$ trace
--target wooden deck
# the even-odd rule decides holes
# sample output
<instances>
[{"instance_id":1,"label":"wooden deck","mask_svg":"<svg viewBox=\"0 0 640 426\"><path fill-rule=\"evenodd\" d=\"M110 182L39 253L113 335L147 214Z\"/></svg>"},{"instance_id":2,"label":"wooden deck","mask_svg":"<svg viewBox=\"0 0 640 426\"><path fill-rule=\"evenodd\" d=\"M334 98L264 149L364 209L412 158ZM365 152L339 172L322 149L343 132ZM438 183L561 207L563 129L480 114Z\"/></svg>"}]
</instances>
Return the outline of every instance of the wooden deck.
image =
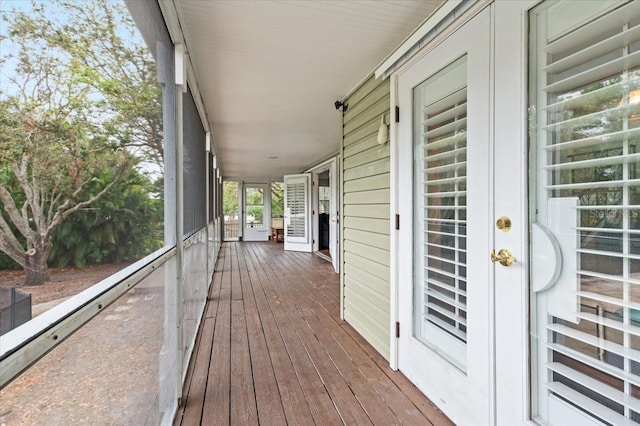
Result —
<instances>
[{"instance_id":1,"label":"wooden deck","mask_svg":"<svg viewBox=\"0 0 640 426\"><path fill-rule=\"evenodd\" d=\"M177 414L175 425L312 425L387 425L396 424L419 425L447 425L452 423L400 373L390 370L387 362L346 323L339 319L339 279L328 262L307 253L283 252L283 244L228 242L223 245L204 318L202 322L184 388L185 405Z\"/></svg>"}]
</instances>

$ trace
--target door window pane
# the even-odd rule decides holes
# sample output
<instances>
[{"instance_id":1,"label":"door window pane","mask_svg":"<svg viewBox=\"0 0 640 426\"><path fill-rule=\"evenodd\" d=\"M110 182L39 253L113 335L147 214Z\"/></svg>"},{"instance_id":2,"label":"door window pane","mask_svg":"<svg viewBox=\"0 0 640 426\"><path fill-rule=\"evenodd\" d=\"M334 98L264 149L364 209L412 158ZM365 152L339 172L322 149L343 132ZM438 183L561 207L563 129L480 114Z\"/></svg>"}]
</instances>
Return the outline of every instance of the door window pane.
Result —
<instances>
[{"instance_id":1,"label":"door window pane","mask_svg":"<svg viewBox=\"0 0 640 426\"><path fill-rule=\"evenodd\" d=\"M245 195L246 205L246 228L264 228L265 224L264 223L264 188L247 187Z\"/></svg>"},{"instance_id":2,"label":"door window pane","mask_svg":"<svg viewBox=\"0 0 640 426\"><path fill-rule=\"evenodd\" d=\"M467 122L466 57L463 57L432 76L414 89L414 187L415 224L414 237L415 252L414 269L414 335L425 344L432 347L462 369L466 364L467 317L466 236L466 184Z\"/></svg>"},{"instance_id":3,"label":"door window pane","mask_svg":"<svg viewBox=\"0 0 640 426\"><path fill-rule=\"evenodd\" d=\"M629 420L640 421L640 403L638 389L640 382L640 270L638 251L640 244L640 179L638 175L640 134L640 4L636 2L593 2L584 7L547 1L530 11L530 114L532 205L532 253L548 240L557 247L558 255L543 263L532 257L533 322L532 345L534 352L534 416L554 424L561 423L569 412L577 412L584 418L619 424ZM542 279L548 263L557 264L558 275ZM571 12L571 18L564 19L558 8Z\"/></svg>"}]
</instances>

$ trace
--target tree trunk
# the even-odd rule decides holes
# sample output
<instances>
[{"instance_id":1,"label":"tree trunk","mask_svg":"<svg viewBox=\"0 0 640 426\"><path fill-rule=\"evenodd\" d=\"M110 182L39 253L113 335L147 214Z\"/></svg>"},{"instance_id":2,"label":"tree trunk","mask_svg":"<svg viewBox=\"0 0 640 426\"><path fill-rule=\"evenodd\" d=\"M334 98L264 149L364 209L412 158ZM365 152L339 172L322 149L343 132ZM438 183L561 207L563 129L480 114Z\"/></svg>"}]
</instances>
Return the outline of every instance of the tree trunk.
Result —
<instances>
[{"instance_id":1,"label":"tree trunk","mask_svg":"<svg viewBox=\"0 0 640 426\"><path fill-rule=\"evenodd\" d=\"M24 284L28 286L40 285L49 279L47 261L50 249L47 245L43 245L43 247L39 249L31 249L25 254L26 262L27 260L26 274Z\"/></svg>"}]
</instances>

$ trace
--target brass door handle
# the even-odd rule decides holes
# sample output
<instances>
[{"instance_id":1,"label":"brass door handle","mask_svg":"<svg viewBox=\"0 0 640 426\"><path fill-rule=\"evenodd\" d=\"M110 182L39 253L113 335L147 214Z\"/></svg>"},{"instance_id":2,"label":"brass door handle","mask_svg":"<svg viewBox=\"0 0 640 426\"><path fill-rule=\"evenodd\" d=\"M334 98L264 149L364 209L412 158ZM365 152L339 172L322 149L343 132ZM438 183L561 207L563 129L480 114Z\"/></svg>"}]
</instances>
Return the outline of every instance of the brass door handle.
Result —
<instances>
[{"instance_id":1,"label":"brass door handle","mask_svg":"<svg viewBox=\"0 0 640 426\"><path fill-rule=\"evenodd\" d=\"M508 249L500 249L496 256L495 250L492 250L490 255L492 263L498 262L502 265L508 267L517 262L517 260L511 253Z\"/></svg>"}]
</instances>

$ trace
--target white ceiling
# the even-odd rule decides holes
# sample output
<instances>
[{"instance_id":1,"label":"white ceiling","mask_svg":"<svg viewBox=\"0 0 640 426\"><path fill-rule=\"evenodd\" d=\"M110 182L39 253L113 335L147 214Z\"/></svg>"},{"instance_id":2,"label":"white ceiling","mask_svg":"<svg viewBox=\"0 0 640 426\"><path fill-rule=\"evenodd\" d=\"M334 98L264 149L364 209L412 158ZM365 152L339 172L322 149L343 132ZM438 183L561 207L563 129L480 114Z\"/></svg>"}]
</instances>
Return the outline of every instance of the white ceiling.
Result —
<instances>
[{"instance_id":1,"label":"white ceiling","mask_svg":"<svg viewBox=\"0 0 640 426\"><path fill-rule=\"evenodd\" d=\"M264 0L175 0L186 42L218 150L224 176L228 178L275 178L298 172L339 151L341 115L332 105L351 90L427 18L445 0L300 0L286 1Z\"/></svg>"}]
</instances>

